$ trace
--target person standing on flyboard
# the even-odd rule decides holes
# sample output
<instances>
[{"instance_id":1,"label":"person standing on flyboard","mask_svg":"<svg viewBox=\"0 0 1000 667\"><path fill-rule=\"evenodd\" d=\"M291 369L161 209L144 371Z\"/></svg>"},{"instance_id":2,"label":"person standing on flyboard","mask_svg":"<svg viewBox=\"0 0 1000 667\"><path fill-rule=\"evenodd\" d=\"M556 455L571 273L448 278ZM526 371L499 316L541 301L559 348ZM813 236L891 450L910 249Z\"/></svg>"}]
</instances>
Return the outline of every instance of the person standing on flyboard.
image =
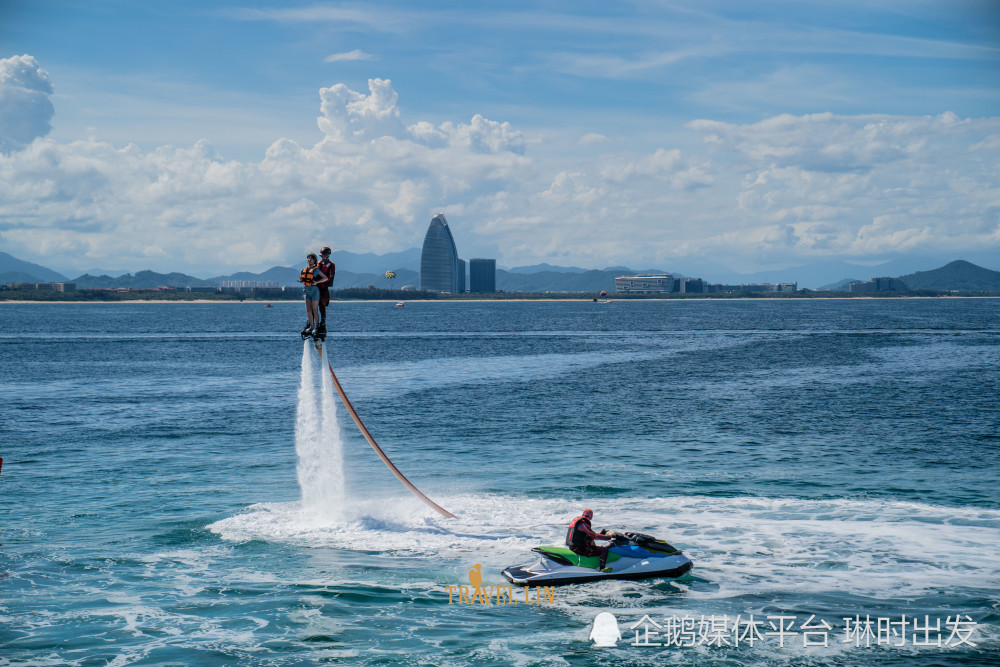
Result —
<instances>
[{"instance_id":1,"label":"person standing on flyboard","mask_svg":"<svg viewBox=\"0 0 1000 667\"><path fill-rule=\"evenodd\" d=\"M319 323L314 332L321 335L326 335L326 309L330 301L330 296L329 289L333 282L336 268L334 263L329 259L332 252L330 247L325 247L321 250L318 266L319 270L326 276L327 280L318 284L319 292L319 301L318 305L319 313Z\"/></svg>"},{"instance_id":2,"label":"person standing on flyboard","mask_svg":"<svg viewBox=\"0 0 1000 667\"><path fill-rule=\"evenodd\" d=\"M327 276L317 267L317 256L311 252L307 257L307 266L301 270L298 280L303 283L304 297L308 321L301 333L304 337L314 334L319 324L318 305L320 298L319 285L328 281Z\"/></svg>"}]
</instances>

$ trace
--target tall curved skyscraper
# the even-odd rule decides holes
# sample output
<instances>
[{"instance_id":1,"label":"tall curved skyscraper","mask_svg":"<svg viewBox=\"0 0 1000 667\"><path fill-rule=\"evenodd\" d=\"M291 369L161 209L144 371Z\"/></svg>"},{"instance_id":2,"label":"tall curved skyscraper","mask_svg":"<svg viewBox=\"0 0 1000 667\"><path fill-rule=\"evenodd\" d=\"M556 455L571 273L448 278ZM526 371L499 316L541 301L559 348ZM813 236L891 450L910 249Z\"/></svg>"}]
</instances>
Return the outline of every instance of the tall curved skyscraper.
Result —
<instances>
[{"instance_id":1,"label":"tall curved skyscraper","mask_svg":"<svg viewBox=\"0 0 1000 667\"><path fill-rule=\"evenodd\" d=\"M458 253L446 219L443 213L433 217L426 233L422 249L420 275L420 289L425 290L456 293L464 290L464 275L460 277Z\"/></svg>"}]
</instances>

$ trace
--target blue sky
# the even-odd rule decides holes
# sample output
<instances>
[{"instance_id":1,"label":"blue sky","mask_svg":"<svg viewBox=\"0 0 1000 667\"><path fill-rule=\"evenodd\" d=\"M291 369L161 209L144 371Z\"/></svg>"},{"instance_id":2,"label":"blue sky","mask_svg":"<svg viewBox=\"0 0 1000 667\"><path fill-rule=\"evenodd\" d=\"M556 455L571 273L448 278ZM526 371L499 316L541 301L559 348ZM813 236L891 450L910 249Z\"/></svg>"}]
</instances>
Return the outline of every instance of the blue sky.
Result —
<instances>
[{"instance_id":1,"label":"blue sky","mask_svg":"<svg viewBox=\"0 0 1000 667\"><path fill-rule=\"evenodd\" d=\"M397 3L0 1L0 194L0 250L40 263L56 251L74 268L171 269L199 273L294 263L317 242L356 252L387 252L418 246L433 212L446 211L462 256L496 256L504 266L545 262L595 267L623 264L672 270L717 265L746 271L834 259L870 264L910 254L977 258L1000 247L1000 3L983 1L871 2L677 2Z\"/></svg>"}]
</instances>

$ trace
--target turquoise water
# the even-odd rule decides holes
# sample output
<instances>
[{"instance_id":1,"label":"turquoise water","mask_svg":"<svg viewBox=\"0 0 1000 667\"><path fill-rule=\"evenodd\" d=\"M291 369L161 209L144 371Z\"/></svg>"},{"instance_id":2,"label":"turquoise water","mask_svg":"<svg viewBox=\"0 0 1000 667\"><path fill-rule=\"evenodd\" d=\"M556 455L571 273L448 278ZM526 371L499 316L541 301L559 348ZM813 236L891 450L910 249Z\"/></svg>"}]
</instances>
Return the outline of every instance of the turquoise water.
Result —
<instances>
[{"instance_id":1,"label":"turquoise water","mask_svg":"<svg viewBox=\"0 0 1000 667\"><path fill-rule=\"evenodd\" d=\"M0 457L0 665L67 665L548 664L829 665L996 664L1000 649L1000 300L850 300L846 301L617 302L333 304L328 351L345 390L380 444L414 483L459 518L446 520L411 496L385 469L327 390L315 351L298 340L302 304L0 304ZM651 532L684 550L696 567L680 581L608 582L558 588L552 604L522 605L448 605L448 586L469 585L468 568L480 563L486 586L503 586L502 567L531 562L531 546L561 541L565 524L585 506L595 510L595 526ZM633 625L645 615L664 627L670 618L717 619L749 616L826 620L828 647L803 647L802 636L738 646L636 646ZM845 617L936 620L959 617L975 624L967 646L874 646L844 643ZM612 611L624 636L615 648L596 649L588 638L597 613Z\"/></svg>"}]
</instances>

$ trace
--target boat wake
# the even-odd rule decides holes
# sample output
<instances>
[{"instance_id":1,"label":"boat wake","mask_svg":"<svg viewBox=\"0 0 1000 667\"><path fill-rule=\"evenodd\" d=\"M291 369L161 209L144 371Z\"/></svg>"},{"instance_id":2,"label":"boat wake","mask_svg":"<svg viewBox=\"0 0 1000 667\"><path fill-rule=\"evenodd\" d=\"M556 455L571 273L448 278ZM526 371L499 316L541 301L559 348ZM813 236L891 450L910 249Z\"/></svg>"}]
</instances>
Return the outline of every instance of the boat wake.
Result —
<instances>
[{"instance_id":1,"label":"boat wake","mask_svg":"<svg viewBox=\"0 0 1000 667\"><path fill-rule=\"evenodd\" d=\"M207 528L229 542L256 540L435 561L445 569L460 570L471 562L483 562L484 578L500 584L502 568L525 560L533 546L561 544L568 521L577 514L584 501L596 509L595 526L628 529L660 536L689 555L696 565L692 573L703 583L689 591L694 597L723 598L748 594L773 594L793 587L797 593L839 591L879 597L910 596L963 587L1000 590L996 572L1000 571L1000 510L957 508L892 501L843 499L811 500L785 498L684 496L667 498L543 499L495 495L445 495L441 499L462 511L458 519L444 520L416 499L400 497L347 504L338 518L322 517L311 512L299 502L257 504L238 515L214 523Z\"/></svg>"}]
</instances>

